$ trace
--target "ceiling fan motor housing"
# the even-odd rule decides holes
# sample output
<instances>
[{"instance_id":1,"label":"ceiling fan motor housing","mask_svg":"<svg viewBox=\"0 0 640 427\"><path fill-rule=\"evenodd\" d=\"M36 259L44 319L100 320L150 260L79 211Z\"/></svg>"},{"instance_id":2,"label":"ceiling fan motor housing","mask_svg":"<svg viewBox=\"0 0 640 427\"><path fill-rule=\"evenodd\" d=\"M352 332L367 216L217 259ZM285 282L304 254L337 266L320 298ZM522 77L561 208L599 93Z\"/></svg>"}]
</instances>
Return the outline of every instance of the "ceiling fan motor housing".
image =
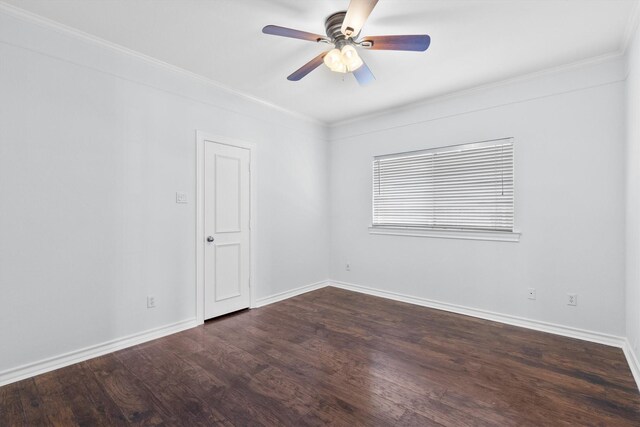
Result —
<instances>
[{"instance_id":1,"label":"ceiling fan motor housing","mask_svg":"<svg viewBox=\"0 0 640 427\"><path fill-rule=\"evenodd\" d=\"M354 34L349 37L345 36L341 31L341 28L346 15L346 11L341 11L333 14L328 17L325 22L325 27L327 36L329 37L336 46L336 48L341 49L344 45L348 44L352 44L359 34Z\"/></svg>"}]
</instances>

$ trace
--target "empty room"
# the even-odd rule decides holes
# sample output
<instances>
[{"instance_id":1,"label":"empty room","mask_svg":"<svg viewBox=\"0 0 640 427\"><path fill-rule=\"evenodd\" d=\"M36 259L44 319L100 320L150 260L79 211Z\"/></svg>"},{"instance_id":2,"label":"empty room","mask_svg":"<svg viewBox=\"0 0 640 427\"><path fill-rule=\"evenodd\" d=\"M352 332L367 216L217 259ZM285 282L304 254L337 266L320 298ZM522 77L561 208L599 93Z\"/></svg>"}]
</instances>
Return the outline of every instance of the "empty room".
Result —
<instances>
[{"instance_id":1,"label":"empty room","mask_svg":"<svg viewBox=\"0 0 640 427\"><path fill-rule=\"evenodd\" d=\"M640 0L0 0L0 426L109 426L132 425L201 426L640 426Z\"/></svg>"}]
</instances>

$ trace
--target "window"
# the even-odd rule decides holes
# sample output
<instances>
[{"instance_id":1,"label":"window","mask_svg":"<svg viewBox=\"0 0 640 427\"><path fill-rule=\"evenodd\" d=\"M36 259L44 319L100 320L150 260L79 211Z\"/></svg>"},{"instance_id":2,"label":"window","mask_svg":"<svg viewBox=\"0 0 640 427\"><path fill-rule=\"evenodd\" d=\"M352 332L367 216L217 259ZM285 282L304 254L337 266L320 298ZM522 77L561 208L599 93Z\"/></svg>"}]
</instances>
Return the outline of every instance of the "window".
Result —
<instances>
[{"instance_id":1,"label":"window","mask_svg":"<svg viewBox=\"0 0 640 427\"><path fill-rule=\"evenodd\" d=\"M465 231L480 234L484 232L510 233L514 232L514 202L513 139L504 139L375 157L373 163L373 220L372 229L389 228L416 230Z\"/></svg>"}]
</instances>

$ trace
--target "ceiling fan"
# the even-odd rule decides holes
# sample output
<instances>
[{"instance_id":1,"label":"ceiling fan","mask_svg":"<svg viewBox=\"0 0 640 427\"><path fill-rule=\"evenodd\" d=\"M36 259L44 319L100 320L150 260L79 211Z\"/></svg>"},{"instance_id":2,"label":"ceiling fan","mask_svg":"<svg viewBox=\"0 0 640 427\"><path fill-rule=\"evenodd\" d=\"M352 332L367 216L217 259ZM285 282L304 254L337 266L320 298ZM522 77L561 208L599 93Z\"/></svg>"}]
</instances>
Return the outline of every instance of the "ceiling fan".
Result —
<instances>
[{"instance_id":1,"label":"ceiling fan","mask_svg":"<svg viewBox=\"0 0 640 427\"><path fill-rule=\"evenodd\" d=\"M332 71L343 73L353 73L359 84L364 86L376 79L368 67L359 56L356 48L362 48L373 50L426 51L430 44L430 35L412 35L368 36L358 39L362 27L375 6L379 0L351 0L347 11L336 12L328 17L325 22L326 36L311 33L274 25L268 25L263 28L262 33L334 45L334 48L317 56L287 77L291 81L298 81L304 77L323 63Z\"/></svg>"}]
</instances>

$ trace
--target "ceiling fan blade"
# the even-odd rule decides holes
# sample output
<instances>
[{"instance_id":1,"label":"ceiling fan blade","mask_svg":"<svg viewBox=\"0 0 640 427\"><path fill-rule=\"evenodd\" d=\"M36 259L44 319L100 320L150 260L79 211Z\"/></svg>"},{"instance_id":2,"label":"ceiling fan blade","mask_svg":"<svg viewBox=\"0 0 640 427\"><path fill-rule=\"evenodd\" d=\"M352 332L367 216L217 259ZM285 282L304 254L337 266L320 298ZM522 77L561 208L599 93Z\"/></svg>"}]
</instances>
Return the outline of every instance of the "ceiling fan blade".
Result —
<instances>
[{"instance_id":1,"label":"ceiling fan blade","mask_svg":"<svg viewBox=\"0 0 640 427\"><path fill-rule=\"evenodd\" d=\"M431 40L429 35L400 35L396 36L382 36L364 37L361 42L365 48L375 50L390 50L413 51L425 51L428 49ZM367 43L371 43L371 46L367 46Z\"/></svg>"},{"instance_id":2,"label":"ceiling fan blade","mask_svg":"<svg viewBox=\"0 0 640 427\"><path fill-rule=\"evenodd\" d=\"M292 81L298 81L300 80L323 63L324 56L329 52L323 52L304 65L286 78L289 80Z\"/></svg>"},{"instance_id":3,"label":"ceiling fan blade","mask_svg":"<svg viewBox=\"0 0 640 427\"><path fill-rule=\"evenodd\" d=\"M373 9L379 0L351 0L344 20L341 29L342 33L347 36L356 36L360 31Z\"/></svg>"},{"instance_id":4,"label":"ceiling fan blade","mask_svg":"<svg viewBox=\"0 0 640 427\"><path fill-rule=\"evenodd\" d=\"M364 86L374 82L375 78L371 71L367 65L364 61L361 66L352 72L355 77L360 85Z\"/></svg>"},{"instance_id":5,"label":"ceiling fan blade","mask_svg":"<svg viewBox=\"0 0 640 427\"><path fill-rule=\"evenodd\" d=\"M263 33L273 35L306 40L316 42L327 38L321 35L311 33L274 25L266 25L262 30Z\"/></svg>"}]
</instances>

